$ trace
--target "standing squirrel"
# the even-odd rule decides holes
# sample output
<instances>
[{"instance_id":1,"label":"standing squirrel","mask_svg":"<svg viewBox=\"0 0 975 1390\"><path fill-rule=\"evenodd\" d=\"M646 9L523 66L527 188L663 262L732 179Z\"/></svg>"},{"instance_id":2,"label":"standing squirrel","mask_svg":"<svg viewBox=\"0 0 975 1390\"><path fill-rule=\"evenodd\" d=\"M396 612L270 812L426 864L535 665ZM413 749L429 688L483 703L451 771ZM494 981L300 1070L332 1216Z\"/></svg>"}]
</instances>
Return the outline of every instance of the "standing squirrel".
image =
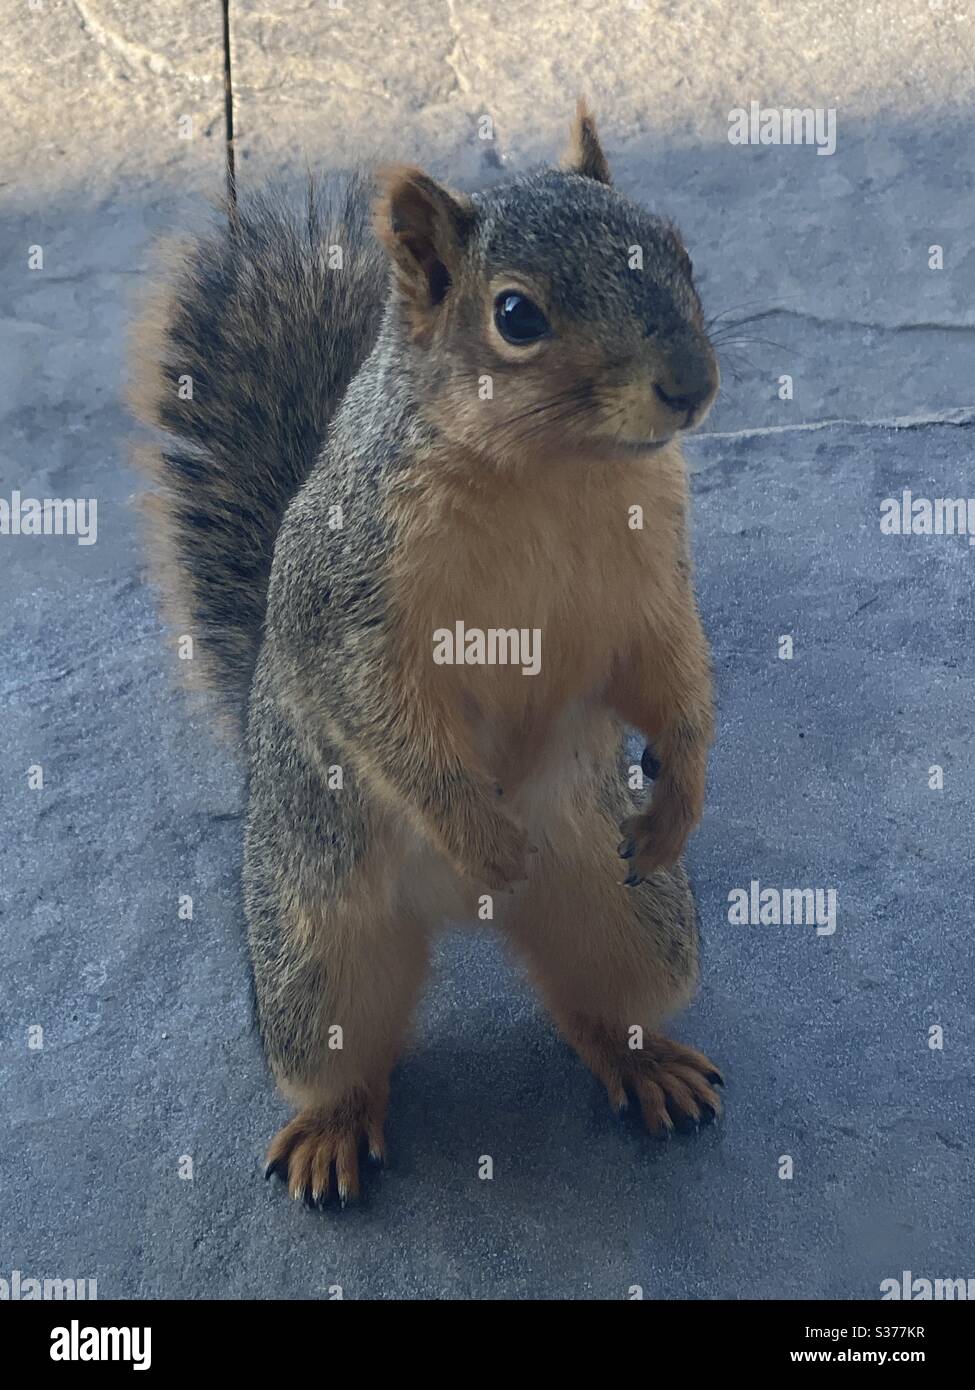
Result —
<instances>
[{"instance_id":1,"label":"standing squirrel","mask_svg":"<svg viewBox=\"0 0 975 1390\"><path fill-rule=\"evenodd\" d=\"M293 215L267 196L231 212L229 226L189 246L142 327L133 400L138 417L170 438L140 451L150 477L159 580L177 631L195 637L195 668L245 726L249 773L243 892L262 1036L272 1073L298 1113L272 1140L266 1166L311 1206L358 1195L362 1149L381 1161L390 1075L425 977L430 937L444 917L490 916L524 958L559 1029L621 1109L632 1094L655 1136L715 1118L721 1074L703 1054L657 1031L693 994L698 968L694 902L679 854L701 815L712 720L709 653L693 597L686 526L688 487L678 438L710 408L719 380L687 254L676 229L615 192L591 114L581 101L564 161L468 196L451 192L416 167L351 177L337 202L312 191ZM634 804L620 760L626 724L651 739L660 767L648 805ZM443 660L445 636L475 634L474 662ZM535 667L516 654L522 631L537 638ZM479 665L477 634L496 641ZM498 638L516 657L498 661Z\"/></svg>"}]
</instances>

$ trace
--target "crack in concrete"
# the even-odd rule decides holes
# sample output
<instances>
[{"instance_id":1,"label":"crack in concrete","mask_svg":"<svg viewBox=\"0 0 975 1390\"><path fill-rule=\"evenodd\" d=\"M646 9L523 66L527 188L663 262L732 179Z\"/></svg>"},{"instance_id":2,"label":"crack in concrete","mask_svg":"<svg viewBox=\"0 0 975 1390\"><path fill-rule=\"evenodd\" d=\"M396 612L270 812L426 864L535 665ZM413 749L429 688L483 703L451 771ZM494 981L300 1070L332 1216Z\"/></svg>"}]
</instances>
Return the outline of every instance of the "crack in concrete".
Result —
<instances>
[{"instance_id":1,"label":"crack in concrete","mask_svg":"<svg viewBox=\"0 0 975 1390\"><path fill-rule=\"evenodd\" d=\"M762 319L776 317L790 317L830 329L847 327L880 333L921 332L926 331L975 332L975 324L931 321L925 322L886 323L844 319L826 318L806 311L777 307L767 310Z\"/></svg>"},{"instance_id":2,"label":"crack in concrete","mask_svg":"<svg viewBox=\"0 0 975 1390\"><path fill-rule=\"evenodd\" d=\"M445 62L453 73L458 90L465 95L471 91L471 83L461 68L459 60L468 61L466 52L464 48L460 25L455 11L455 0L445 0L449 27L455 41L453 49L445 55Z\"/></svg>"},{"instance_id":3,"label":"crack in concrete","mask_svg":"<svg viewBox=\"0 0 975 1390\"><path fill-rule=\"evenodd\" d=\"M295 98L278 84L274 85L261 85L241 80L235 75L234 90L239 94L273 96L277 98L280 105L302 106L305 99L301 93ZM329 76L327 80L323 79L314 83L326 93L337 90L389 103L392 99L389 92L356 85L339 80ZM312 79L306 79L306 89L312 85Z\"/></svg>"},{"instance_id":4,"label":"crack in concrete","mask_svg":"<svg viewBox=\"0 0 975 1390\"><path fill-rule=\"evenodd\" d=\"M149 71L158 76L174 76L193 83L208 84L212 79L208 76L200 76L176 67L169 59L159 52L128 40L114 30L103 24L91 14L84 0L71 0L82 27L100 47L113 52L132 68L148 67Z\"/></svg>"},{"instance_id":5,"label":"crack in concrete","mask_svg":"<svg viewBox=\"0 0 975 1390\"><path fill-rule=\"evenodd\" d=\"M957 408L941 412L876 419L835 418L784 425L763 426L731 431L701 432L696 439L736 440L801 432L813 432L834 427L902 430L944 425L965 427L975 425L975 406Z\"/></svg>"}]
</instances>

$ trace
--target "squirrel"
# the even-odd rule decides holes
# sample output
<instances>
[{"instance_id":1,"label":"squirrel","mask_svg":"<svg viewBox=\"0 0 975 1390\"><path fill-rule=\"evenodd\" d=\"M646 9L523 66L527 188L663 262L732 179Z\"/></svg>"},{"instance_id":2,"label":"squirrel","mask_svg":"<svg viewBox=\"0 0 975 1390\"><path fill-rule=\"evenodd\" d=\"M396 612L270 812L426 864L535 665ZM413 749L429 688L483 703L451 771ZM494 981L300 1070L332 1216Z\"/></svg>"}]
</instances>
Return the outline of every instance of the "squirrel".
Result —
<instances>
[{"instance_id":1,"label":"squirrel","mask_svg":"<svg viewBox=\"0 0 975 1390\"><path fill-rule=\"evenodd\" d=\"M557 1027L621 1110L635 1097L649 1133L662 1137L716 1118L722 1074L704 1054L658 1031L694 994L699 969L695 906L680 853L701 816L712 723L710 656L694 598L687 531L688 485L679 439L707 413L720 380L689 258L677 229L616 191L589 106L580 101L564 159L474 193L455 193L415 166L354 173L327 195L312 179L305 204L292 211L269 193L230 206L229 223L185 244L139 325L132 399L136 417L167 437L138 451L148 477L156 573L175 632L195 636L193 667L244 733L248 772L243 892L260 1030L271 1073L297 1113L271 1141L265 1166L311 1207L358 1196L365 1154L382 1163L389 1080L425 977L430 938L443 918L490 918L523 959ZM436 642L461 627L470 633L538 634L539 661L435 659ZM642 731L660 765L648 804L637 805L621 760L626 727Z\"/></svg>"}]
</instances>

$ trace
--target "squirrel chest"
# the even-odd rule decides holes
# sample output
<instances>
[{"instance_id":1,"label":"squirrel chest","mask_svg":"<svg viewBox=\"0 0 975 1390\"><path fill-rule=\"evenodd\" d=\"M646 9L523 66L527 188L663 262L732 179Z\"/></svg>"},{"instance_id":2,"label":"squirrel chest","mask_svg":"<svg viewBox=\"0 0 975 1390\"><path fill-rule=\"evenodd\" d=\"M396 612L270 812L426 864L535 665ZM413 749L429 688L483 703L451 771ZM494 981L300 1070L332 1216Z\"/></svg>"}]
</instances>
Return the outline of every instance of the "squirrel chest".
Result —
<instances>
[{"instance_id":1,"label":"squirrel chest","mask_svg":"<svg viewBox=\"0 0 975 1390\"><path fill-rule=\"evenodd\" d=\"M450 723L457 742L492 776L518 782L565 736L577 743L580 709L598 706L615 660L635 644L652 644L665 625L684 547L685 476L681 455L666 449L647 466L578 465L505 480L460 506L455 496L416 497L399 509L393 583L403 680Z\"/></svg>"}]
</instances>

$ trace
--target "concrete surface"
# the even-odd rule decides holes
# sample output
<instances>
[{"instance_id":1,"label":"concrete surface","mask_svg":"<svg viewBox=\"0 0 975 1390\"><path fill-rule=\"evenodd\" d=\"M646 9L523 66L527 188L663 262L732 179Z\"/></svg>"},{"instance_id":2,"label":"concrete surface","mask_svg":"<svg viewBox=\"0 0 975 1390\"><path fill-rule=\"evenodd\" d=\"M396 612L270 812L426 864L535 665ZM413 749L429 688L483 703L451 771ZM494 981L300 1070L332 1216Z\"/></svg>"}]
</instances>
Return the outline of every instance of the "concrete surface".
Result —
<instances>
[{"instance_id":1,"label":"concrete surface","mask_svg":"<svg viewBox=\"0 0 975 1390\"><path fill-rule=\"evenodd\" d=\"M963 537L882 537L879 503L906 488L927 497L975 495L975 284L971 14L961 4L817 7L685 5L536 5L515 16L477 4L233 7L242 178L390 146L470 183L554 150L567 108L583 86L598 109L619 184L682 223L710 312L774 310L725 356L725 392L702 437L691 445L700 600L717 662L719 721L707 814L690 852L707 953L702 997L674 1028L726 1067L728 1115L721 1127L661 1148L610 1116L600 1089L560 1043L490 935L475 929L445 938L412 1049L396 1077L389 1129L393 1163L358 1211L312 1216L260 1182L262 1148L286 1112L266 1080L251 1015L238 888L241 793L238 769L177 692L142 569L119 391L127 367L123 331L155 232L193 219L223 180L222 55L217 6L52 0L16 9L0 79L3 268L0 274L0 495L97 497L98 541L0 536L3 595L0 740L2 967L0 971L0 1276L97 1277L100 1296L320 1297L338 1283L347 1297L620 1298L635 1284L649 1297L876 1297L884 1277L972 1277L974 672L974 550ZM838 151L728 145L726 108L750 101L837 106ZM730 925L727 894L756 878L764 885L836 887L838 931ZM474 129L484 110L495 112L500 142L486 152ZM495 1157L494 1181L477 1180L479 1155ZM44 246L44 271L27 271L30 245ZM44 766L44 790L27 789L27 767ZM944 766L944 791L928 790L930 765ZM928 269L930 245L944 246L944 270ZM182 893L194 896L193 921L176 915ZM173 133L187 110L195 117L190 140ZM780 375L794 378L794 400L777 398ZM776 655L783 633L796 643L792 662ZM927 1046L931 1025L944 1027L943 1051Z\"/></svg>"}]
</instances>

